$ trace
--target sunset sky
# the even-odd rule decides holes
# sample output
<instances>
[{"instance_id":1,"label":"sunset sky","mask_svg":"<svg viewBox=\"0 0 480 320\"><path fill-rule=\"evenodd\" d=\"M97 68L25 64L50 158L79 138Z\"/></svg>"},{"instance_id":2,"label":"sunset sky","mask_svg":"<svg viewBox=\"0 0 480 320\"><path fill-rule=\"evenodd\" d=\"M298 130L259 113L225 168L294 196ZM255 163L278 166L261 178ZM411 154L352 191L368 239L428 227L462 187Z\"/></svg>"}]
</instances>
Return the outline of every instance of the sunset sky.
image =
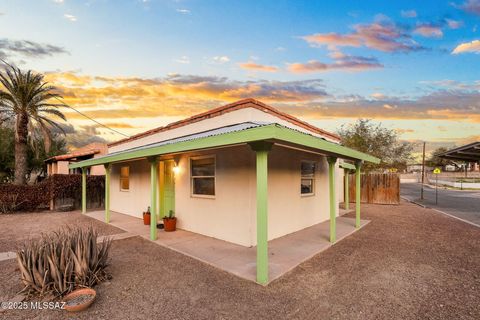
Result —
<instances>
[{"instance_id":1,"label":"sunset sky","mask_svg":"<svg viewBox=\"0 0 480 320\"><path fill-rule=\"evenodd\" d=\"M99 121L127 135L131 135L243 98L252 97L306 120L319 127L332 131L359 118L372 118L399 132L404 140L427 140L436 146L443 144L450 146L480 139L480 0L384 1L189 1L149 0L99 1L48 0L26 1L0 0L0 57L25 69L29 68L47 74L47 79L61 90L67 103ZM110 142L122 137L69 110L64 110L76 133L97 134Z\"/></svg>"}]
</instances>

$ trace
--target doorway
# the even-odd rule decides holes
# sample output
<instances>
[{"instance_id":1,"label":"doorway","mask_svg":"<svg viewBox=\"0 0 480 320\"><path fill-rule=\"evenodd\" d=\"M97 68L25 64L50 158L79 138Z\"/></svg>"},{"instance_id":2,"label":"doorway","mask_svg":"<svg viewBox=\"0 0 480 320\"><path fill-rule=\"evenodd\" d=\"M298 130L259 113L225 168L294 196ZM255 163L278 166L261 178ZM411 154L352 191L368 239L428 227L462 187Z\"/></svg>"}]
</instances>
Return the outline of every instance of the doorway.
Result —
<instances>
[{"instance_id":1,"label":"doorway","mask_svg":"<svg viewBox=\"0 0 480 320\"><path fill-rule=\"evenodd\" d=\"M175 184L174 173L175 161L171 160L160 161L160 216L162 218L168 215L171 209L175 213Z\"/></svg>"}]
</instances>

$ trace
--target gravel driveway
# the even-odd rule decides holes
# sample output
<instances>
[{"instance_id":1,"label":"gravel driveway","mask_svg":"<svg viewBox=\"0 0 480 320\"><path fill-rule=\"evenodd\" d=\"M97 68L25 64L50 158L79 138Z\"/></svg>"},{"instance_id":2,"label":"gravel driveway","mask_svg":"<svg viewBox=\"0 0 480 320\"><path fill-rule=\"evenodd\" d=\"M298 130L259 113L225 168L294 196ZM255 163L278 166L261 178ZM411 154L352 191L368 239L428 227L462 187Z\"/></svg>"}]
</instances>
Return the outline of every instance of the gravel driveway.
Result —
<instances>
[{"instance_id":1,"label":"gravel driveway","mask_svg":"<svg viewBox=\"0 0 480 320\"><path fill-rule=\"evenodd\" d=\"M369 225L309 260L266 287L241 279L138 237L115 241L111 253L112 280L97 287L98 299L89 310L74 316L81 319L273 319L480 319L480 229L431 210L406 203L396 206L364 205L363 217L372 221ZM12 297L19 288L14 261L0 262L0 292ZM67 315L62 311L27 311L8 311L3 314L10 319L42 318L63 319Z\"/></svg>"}]
</instances>

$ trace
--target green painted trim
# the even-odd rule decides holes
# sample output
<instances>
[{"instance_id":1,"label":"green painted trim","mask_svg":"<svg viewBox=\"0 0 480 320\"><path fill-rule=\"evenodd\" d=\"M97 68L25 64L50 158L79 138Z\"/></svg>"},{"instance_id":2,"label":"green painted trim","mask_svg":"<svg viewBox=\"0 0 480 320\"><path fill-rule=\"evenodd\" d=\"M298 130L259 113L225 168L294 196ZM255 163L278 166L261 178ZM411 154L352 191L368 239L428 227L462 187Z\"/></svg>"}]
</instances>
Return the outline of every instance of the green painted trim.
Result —
<instances>
[{"instance_id":1,"label":"green painted trim","mask_svg":"<svg viewBox=\"0 0 480 320\"><path fill-rule=\"evenodd\" d=\"M339 166L344 169L355 170L355 166L352 164L344 162L340 162Z\"/></svg>"},{"instance_id":2,"label":"green painted trim","mask_svg":"<svg viewBox=\"0 0 480 320\"><path fill-rule=\"evenodd\" d=\"M295 144L316 149L330 156L355 160L362 160L378 164L380 163L380 159L364 153L348 148L344 146L315 137L298 131L283 127L276 127L276 133L275 138L282 141L286 141Z\"/></svg>"},{"instance_id":3,"label":"green painted trim","mask_svg":"<svg viewBox=\"0 0 480 320\"><path fill-rule=\"evenodd\" d=\"M150 218L150 240L157 240L157 218L158 212L157 208L158 186L158 158L149 158L150 164L151 178L150 176L151 184L151 192L150 196L151 198L150 213L151 211Z\"/></svg>"},{"instance_id":4,"label":"green painted trim","mask_svg":"<svg viewBox=\"0 0 480 320\"><path fill-rule=\"evenodd\" d=\"M256 185L257 208L257 258L256 262L257 274L257 283L264 284L268 283L268 150L258 150L256 153L256 179L257 187Z\"/></svg>"},{"instance_id":5,"label":"green painted trim","mask_svg":"<svg viewBox=\"0 0 480 320\"><path fill-rule=\"evenodd\" d=\"M183 152L236 144L265 140L276 140L288 142L297 145L316 149L328 155L355 160L362 160L375 163L379 163L380 159L374 157L369 155L304 133L274 124L233 132L186 141L135 150L104 156L70 164L71 169L102 164L172 153Z\"/></svg>"},{"instance_id":6,"label":"green painted trim","mask_svg":"<svg viewBox=\"0 0 480 320\"><path fill-rule=\"evenodd\" d=\"M332 157L328 157L329 173L329 194L330 216L330 242L335 244L336 240L336 206L335 183L335 170L336 158Z\"/></svg>"},{"instance_id":7,"label":"green painted trim","mask_svg":"<svg viewBox=\"0 0 480 320\"><path fill-rule=\"evenodd\" d=\"M88 167L82 167L82 213L85 214L87 210L86 209L86 179L87 181L86 175Z\"/></svg>"},{"instance_id":8,"label":"green painted trim","mask_svg":"<svg viewBox=\"0 0 480 320\"><path fill-rule=\"evenodd\" d=\"M165 193L165 161L160 161L159 164L160 175L159 186L159 196L160 202L158 206L159 208L159 217L163 218L164 217L166 216L165 207L165 203L164 199Z\"/></svg>"},{"instance_id":9,"label":"green painted trim","mask_svg":"<svg viewBox=\"0 0 480 320\"><path fill-rule=\"evenodd\" d=\"M361 193L361 162L357 162L355 166L356 166L355 178L356 182L356 195L355 193L356 199L355 203L356 211L356 228L360 228L361 223L360 222Z\"/></svg>"},{"instance_id":10,"label":"green painted trim","mask_svg":"<svg viewBox=\"0 0 480 320\"><path fill-rule=\"evenodd\" d=\"M106 223L110 223L110 182L111 170L111 166L110 164L106 164L104 165L105 169L105 206L105 221Z\"/></svg>"},{"instance_id":11,"label":"green painted trim","mask_svg":"<svg viewBox=\"0 0 480 320\"><path fill-rule=\"evenodd\" d=\"M138 158L142 158L159 155L203 149L236 144L268 139L268 137L273 137L275 134L276 125L270 125L234 132L187 141L175 143L125 152L87 160L70 164L68 168L77 168L81 167L128 160Z\"/></svg>"},{"instance_id":12,"label":"green painted trim","mask_svg":"<svg viewBox=\"0 0 480 320\"><path fill-rule=\"evenodd\" d=\"M344 169L344 202L345 210L349 210L349 169L347 168L348 169Z\"/></svg>"}]
</instances>

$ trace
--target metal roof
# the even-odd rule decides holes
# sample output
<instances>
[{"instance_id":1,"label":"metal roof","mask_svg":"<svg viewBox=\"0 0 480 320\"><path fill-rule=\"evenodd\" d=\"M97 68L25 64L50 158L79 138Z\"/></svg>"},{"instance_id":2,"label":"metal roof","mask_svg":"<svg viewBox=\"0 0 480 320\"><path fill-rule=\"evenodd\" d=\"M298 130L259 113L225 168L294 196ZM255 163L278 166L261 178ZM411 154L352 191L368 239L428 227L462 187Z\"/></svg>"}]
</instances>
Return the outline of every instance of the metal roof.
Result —
<instances>
[{"instance_id":1,"label":"metal roof","mask_svg":"<svg viewBox=\"0 0 480 320\"><path fill-rule=\"evenodd\" d=\"M379 163L380 159L372 156L327 140L323 138L284 126L276 123L262 122L246 122L218 128L202 132L137 147L108 154L104 156L70 164L69 168L79 168L102 164L106 164L136 159L147 158L153 159L161 155L192 151L260 141L269 141L285 143L298 147L305 147L315 150L319 150L326 155L338 157L353 161L367 161L375 163Z\"/></svg>"},{"instance_id":2,"label":"metal roof","mask_svg":"<svg viewBox=\"0 0 480 320\"><path fill-rule=\"evenodd\" d=\"M445 152L437 155L442 158L453 160L457 160L475 162L480 161L480 142L475 142L469 144L452 149Z\"/></svg>"},{"instance_id":3,"label":"metal roof","mask_svg":"<svg viewBox=\"0 0 480 320\"><path fill-rule=\"evenodd\" d=\"M162 141L136 147L123 150L115 152L109 153L108 156L120 154L149 148L162 146L175 143L196 140L202 138L220 135L233 132L236 132L248 129L255 128L273 124L268 122L243 122L245 123L240 123L209 130L202 132L197 133L175 138L169 139Z\"/></svg>"}]
</instances>

